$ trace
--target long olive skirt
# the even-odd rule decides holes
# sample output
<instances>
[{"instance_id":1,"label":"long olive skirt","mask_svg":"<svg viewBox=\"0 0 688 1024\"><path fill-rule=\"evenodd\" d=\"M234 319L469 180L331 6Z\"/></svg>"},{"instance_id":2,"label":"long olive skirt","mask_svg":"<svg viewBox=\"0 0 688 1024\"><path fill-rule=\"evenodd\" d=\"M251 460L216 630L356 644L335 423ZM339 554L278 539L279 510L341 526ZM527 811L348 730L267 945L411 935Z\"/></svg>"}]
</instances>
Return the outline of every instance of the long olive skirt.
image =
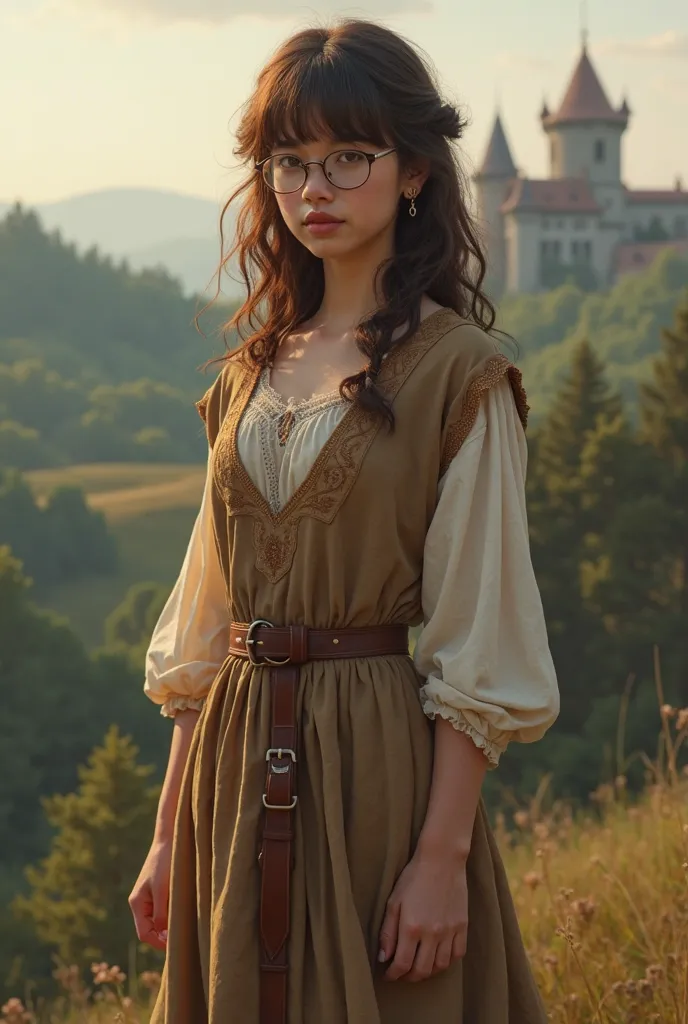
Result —
<instances>
[{"instance_id":1,"label":"long olive skirt","mask_svg":"<svg viewBox=\"0 0 688 1024\"><path fill-rule=\"evenodd\" d=\"M466 956L444 972L420 983L383 980L385 966L377 964L378 938L388 896L411 855L424 819L432 770L432 726L419 706L417 673L406 655L313 662L302 668L297 711L301 726L289 961L289 1024L544 1024L546 1017L528 964L503 866L481 802L478 809L468 867L469 924ZM259 1024L258 848L270 721L268 671L231 656L222 668L199 719L181 791L174 841L167 961L151 1024Z\"/></svg>"}]
</instances>

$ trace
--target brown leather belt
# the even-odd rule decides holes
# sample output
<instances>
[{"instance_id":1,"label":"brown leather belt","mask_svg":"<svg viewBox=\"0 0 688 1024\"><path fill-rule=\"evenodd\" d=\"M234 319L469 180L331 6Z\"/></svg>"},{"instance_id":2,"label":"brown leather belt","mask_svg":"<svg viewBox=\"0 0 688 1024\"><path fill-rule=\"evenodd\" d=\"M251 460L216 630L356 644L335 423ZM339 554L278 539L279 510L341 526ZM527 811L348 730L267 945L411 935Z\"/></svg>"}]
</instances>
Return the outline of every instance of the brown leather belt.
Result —
<instances>
[{"instance_id":1,"label":"brown leather belt","mask_svg":"<svg viewBox=\"0 0 688 1024\"><path fill-rule=\"evenodd\" d=\"M287 1024L288 939L290 923L290 876L293 865L294 811L297 803L296 778L298 747L298 729L296 705L300 665L312 660L397 654L408 655L408 628L396 625L334 629L312 629L306 626L276 627L266 620L258 619L250 624L231 623L229 653L270 667L271 719L270 744L266 752L267 772L263 801L264 809L262 839L259 857L261 865L260 927L261 945L260 968L260 1024Z\"/></svg>"}]
</instances>

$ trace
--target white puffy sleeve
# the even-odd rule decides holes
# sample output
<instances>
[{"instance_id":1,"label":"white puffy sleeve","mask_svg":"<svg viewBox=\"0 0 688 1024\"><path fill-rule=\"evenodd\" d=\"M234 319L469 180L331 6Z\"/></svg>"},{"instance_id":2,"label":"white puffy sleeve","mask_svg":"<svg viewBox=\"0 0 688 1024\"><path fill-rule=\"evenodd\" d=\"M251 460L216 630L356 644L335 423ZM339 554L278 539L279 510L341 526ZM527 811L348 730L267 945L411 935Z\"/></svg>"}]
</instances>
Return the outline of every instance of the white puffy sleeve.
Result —
<instances>
[{"instance_id":1,"label":"white puffy sleeve","mask_svg":"<svg viewBox=\"0 0 688 1024\"><path fill-rule=\"evenodd\" d=\"M162 705L161 714L171 718L180 710L191 708L200 710L217 673L228 656L229 622L225 585L214 537L211 499L212 481L211 464L212 450L209 449L207 473L200 509L195 522L180 573L154 629L146 655L144 692L154 703Z\"/></svg>"},{"instance_id":2,"label":"white puffy sleeve","mask_svg":"<svg viewBox=\"0 0 688 1024\"><path fill-rule=\"evenodd\" d=\"M422 594L424 625L414 652L415 665L425 680L420 692L424 711L431 719L439 715L470 736L488 758L489 768L495 768L509 741L532 742L540 739L559 714L559 691L547 636L543 608L530 557L525 495L527 448L525 434L507 375L482 394L473 425L440 479L438 502L425 543Z\"/></svg>"}]
</instances>

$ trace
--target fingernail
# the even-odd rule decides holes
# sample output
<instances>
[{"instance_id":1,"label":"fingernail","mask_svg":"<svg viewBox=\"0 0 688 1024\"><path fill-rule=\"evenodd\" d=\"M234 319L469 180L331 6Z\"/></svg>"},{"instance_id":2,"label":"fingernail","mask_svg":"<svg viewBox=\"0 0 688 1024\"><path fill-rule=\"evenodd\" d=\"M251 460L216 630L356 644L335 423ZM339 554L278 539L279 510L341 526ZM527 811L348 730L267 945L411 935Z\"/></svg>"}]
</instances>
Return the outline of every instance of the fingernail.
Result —
<instances>
[{"instance_id":1,"label":"fingernail","mask_svg":"<svg viewBox=\"0 0 688 1024\"><path fill-rule=\"evenodd\" d=\"M381 962L385 962L387 958L385 953L383 949L380 949L378 956L378 961Z\"/></svg>"}]
</instances>

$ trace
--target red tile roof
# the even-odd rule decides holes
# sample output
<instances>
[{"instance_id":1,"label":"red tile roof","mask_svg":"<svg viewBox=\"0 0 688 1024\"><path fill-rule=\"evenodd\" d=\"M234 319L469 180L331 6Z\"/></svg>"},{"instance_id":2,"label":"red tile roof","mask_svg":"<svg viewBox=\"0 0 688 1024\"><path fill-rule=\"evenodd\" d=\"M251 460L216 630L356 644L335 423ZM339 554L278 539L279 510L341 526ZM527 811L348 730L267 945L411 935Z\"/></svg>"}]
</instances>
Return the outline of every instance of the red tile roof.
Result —
<instances>
[{"instance_id":1,"label":"red tile roof","mask_svg":"<svg viewBox=\"0 0 688 1024\"><path fill-rule=\"evenodd\" d=\"M688 191L681 188L676 188L672 190L635 190L625 189L625 196L626 202L631 205L646 204L688 205Z\"/></svg>"},{"instance_id":2,"label":"red tile roof","mask_svg":"<svg viewBox=\"0 0 688 1024\"><path fill-rule=\"evenodd\" d=\"M558 214L596 214L602 211L595 199L588 181L584 179L572 178L538 180L519 178L514 183L505 201L500 208L503 214L516 211Z\"/></svg>"},{"instance_id":3,"label":"red tile roof","mask_svg":"<svg viewBox=\"0 0 688 1024\"><path fill-rule=\"evenodd\" d=\"M623 243L618 245L615 251L614 268L617 276L640 271L649 266L661 252L667 249L672 249L683 255L688 256L688 240L671 240L663 242L635 243Z\"/></svg>"},{"instance_id":4,"label":"red tile roof","mask_svg":"<svg viewBox=\"0 0 688 1024\"><path fill-rule=\"evenodd\" d=\"M545 107L542 114L542 122L545 128L553 127L559 124L583 121L602 121L626 125L630 110L625 101L620 109L616 110L611 106L585 48L584 48L559 109L553 113L549 113Z\"/></svg>"}]
</instances>

